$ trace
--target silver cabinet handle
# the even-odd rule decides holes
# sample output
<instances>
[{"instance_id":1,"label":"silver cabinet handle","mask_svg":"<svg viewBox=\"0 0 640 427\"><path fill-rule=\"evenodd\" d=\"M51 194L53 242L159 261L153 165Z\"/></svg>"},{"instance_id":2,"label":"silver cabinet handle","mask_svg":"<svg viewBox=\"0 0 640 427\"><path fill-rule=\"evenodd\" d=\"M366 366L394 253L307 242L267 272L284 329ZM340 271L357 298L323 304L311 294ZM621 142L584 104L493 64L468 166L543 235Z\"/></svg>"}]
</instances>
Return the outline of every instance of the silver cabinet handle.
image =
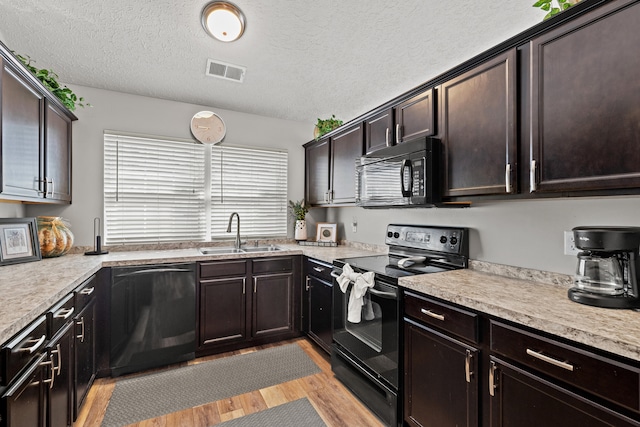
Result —
<instances>
[{"instance_id":1,"label":"silver cabinet handle","mask_svg":"<svg viewBox=\"0 0 640 427\"><path fill-rule=\"evenodd\" d=\"M511 167L510 163L507 163L505 169L505 189L506 193L510 193L512 192L511 179Z\"/></svg>"},{"instance_id":2,"label":"silver cabinet handle","mask_svg":"<svg viewBox=\"0 0 640 427\"><path fill-rule=\"evenodd\" d=\"M537 189L536 174L536 170L537 164L536 160L531 160L530 167L530 192L532 193L536 191Z\"/></svg>"},{"instance_id":3,"label":"silver cabinet handle","mask_svg":"<svg viewBox=\"0 0 640 427\"><path fill-rule=\"evenodd\" d=\"M313 270L319 273L320 273L324 272L325 268L319 267L315 266L317 267L313 267Z\"/></svg>"},{"instance_id":4,"label":"silver cabinet handle","mask_svg":"<svg viewBox=\"0 0 640 427\"><path fill-rule=\"evenodd\" d=\"M51 180L51 197L53 197L55 192L55 183L53 177Z\"/></svg>"},{"instance_id":5,"label":"silver cabinet handle","mask_svg":"<svg viewBox=\"0 0 640 427\"><path fill-rule=\"evenodd\" d=\"M471 365L473 357L470 350L468 349L466 350L465 365L465 378L467 383L471 383L471 376L473 373L471 370Z\"/></svg>"},{"instance_id":6,"label":"silver cabinet handle","mask_svg":"<svg viewBox=\"0 0 640 427\"><path fill-rule=\"evenodd\" d=\"M17 351L23 352L27 352L32 355L35 351L39 349L46 339L46 335L42 335L39 339L30 339L25 341L25 343L32 344L34 344L30 347L17 349Z\"/></svg>"},{"instance_id":7,"label":"silver cabinet handle","mask_svg":"<svg viewBox=\"0 0 640 427\"><path fill-rule=\"evenodd\" d=\"M390 130L387 126L386 131L385 140L385 144L388 148L391 144L390 143Z\"/></svg>"},{"instance_id":8,"label":"silver cabinet handle","mask_svg":"<svg viewBox=\"0 0 640 427\"><path fill-rule=\"evenodd\" d=\"M90 295L94 292L95 288L96 287L93 287L89 288L81 289L80 294L85 295Z\"/></svg>"},{"instance_id":9,"label":"silver cabinet handle","mask_svg":"<svg viewBox=\"0 0 640 427\"><path fill-rule=\"evenodd\" d=\"M50 389L53 389L56 375L54 365L52 360L47 360L49 361L44 361L40 363L40 366L49 366L51 374L51 377L42 381L44 383L48 383ZM31 384L34 385L38 385L38 381Z\"/></svg>"},{"instance_id":10,"label":"silver cabinet handle","mask_svg":"<svg viewBox=\"0 0 640 427\"><path fill-rule=\"evenodd\" d=\"M535 351L531 349L527 348L526 353L531 356L545 362L561 368L573 372L574 370L574 366L566 361L561 361L557 359L545 355L540 352Z\"/></svg>"},{"instance_id":11,"label":"silver cabinet handle","mask_svg":"<svg viewBox=\"0 0 640 427\"><path fill-rule=\"evenodd\" d=\"M400 130L401 132L401 126L400 124L396 124L396 143L400 143L401 141Z\"/></svg>"},{"instance_id":12,"label":"silver cabinet handle","mask_svg":"<svg viewBox=\"0 0 640 427\"><path fill-rule=\"evenodd\" d=\"M55 353L58 361L57 366L53 365L54 372L55 370L58 376L61 372L62 360L61 345L59 342L56 346L56 349L51 351L51 353L52 357Z\"/></svg>"},{"instance_id":13,"label":"silver cabinet handle","mask_svg":"<svg viewBox=\"0 0 640 427\"><path fill-rule=\"evenodd\" d=\"M247 294L246 293L246 278L244 277L242 278L243 288L243 295Z\"/></svg>"},{"instance_id":14,"label":"silver cabinet handle","mask_svg":"<svg viewBox=\"0 0 640 427\"><path fill-rule=\"evenodd\" d=\"M306 281L305 290L308 291L309 291L310 287L310 277L308 276L306 277Z\"/></svg>"},{"instance_id":15,"label":"silver cabinet handle","mask_svg":"<svg viewBox=\"0 0 640 427\"><path fill-rule=\"evenodd\" d=\"M73 314L75 310L74 307L72 307L68 309L61 309L56 312L53 316L55 318L61 318L66 320L67 319Z\"/></svg>"},{"instance_id":16,"label":"silver cabinet handle","mask_svg":"<svg viewBox=\"0 0 640 427\"><path fill-rule=\"evenodd\" d=\"M495 389L497 388L495 379L496 371L496 366L495 362L491 361L490 363L489 370L489 393L491 397L495 396Z\"/></svg>"},{"instance_id":17,"label":"silver cabinet handle","mask_svg":"<svg viewBox=\"0 0 640 427\"><path fill-rule=\"evenodd\" d=\"M84 317L83 317L80 319L81 320L76 322L77 325L81 326L81 334L75 337L80 339L80 342L84 342L85 334L85 328Z\"/></svg>"},{"instance_id":18,"label":"silver cabinet handle","mask_svg":"<svg viewBox=\"0 0 640 427\"><path fill-rule=\"evenodd\" d=\"M422 308L420 309L421 313L441 321L443 321L445 320L445 316L440 314L434 313L433 311Z\"/></svg>"},{"instance_id":19,"label":"silver cabinet handle","mask_svg":"<svg viewBox=\"0 0 640 427\"><path fill-rule=\"evenodd\" d=\"M253 290L254 294L257 293L257 277L254 277L253 279L254 283L253 286Z\"/></svg>"}]
</instances>

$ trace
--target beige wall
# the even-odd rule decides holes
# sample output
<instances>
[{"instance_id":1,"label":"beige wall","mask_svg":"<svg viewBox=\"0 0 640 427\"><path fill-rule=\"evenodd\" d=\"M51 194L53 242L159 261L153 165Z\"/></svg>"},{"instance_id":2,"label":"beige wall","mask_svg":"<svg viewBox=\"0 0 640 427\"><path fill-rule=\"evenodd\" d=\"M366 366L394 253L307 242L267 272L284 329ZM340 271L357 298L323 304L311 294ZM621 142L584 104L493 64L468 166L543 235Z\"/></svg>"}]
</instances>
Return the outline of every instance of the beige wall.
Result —
<instances>
[{"instance_id":1,"label":"beige wall","mask_svg":"<svg viewBox=\"0 0 640 427\"><path fill-rule=\"evenodd\" d=\"M258 146L287 149L289 153L289 182L288 189L289 199L302 199L304 194L304 151L301 145L312 137L313 123L304 123L275 119L249 114L219 109L212 106L201 106L127 94L74 85L68 85L78 94L86 99L93 107L76 110L79 120L73 123L73 201L71 205L26 205L26 216L59 215L70 221L76 245L93 246L93 217L103 217L103 131L110 130L180 138L190 138L189 122L193 114L201 110L211 110L216 112L224 119L228 130L224 143L248 146ZM291 223L289 235L293 235Z\"/></svg>"}]
</instances>

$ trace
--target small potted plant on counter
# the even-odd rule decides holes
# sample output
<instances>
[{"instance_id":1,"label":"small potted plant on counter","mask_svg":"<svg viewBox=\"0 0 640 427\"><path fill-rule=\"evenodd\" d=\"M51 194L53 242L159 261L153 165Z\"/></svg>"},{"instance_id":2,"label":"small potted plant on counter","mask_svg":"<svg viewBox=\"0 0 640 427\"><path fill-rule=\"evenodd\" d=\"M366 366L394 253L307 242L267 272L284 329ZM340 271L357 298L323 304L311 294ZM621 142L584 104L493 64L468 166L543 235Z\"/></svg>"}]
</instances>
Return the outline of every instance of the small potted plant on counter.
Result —
<instances>
[{"instance_id":1,"label":"small potted plant on counter","mask_svg":"<svg viewBox=\"0 0 640 427\"><path fill-rule=\"evenodd\" d=\"M289 203L289 207L292 215L295 219L295 232L294 236L295 240L307 240L306 215L309 210L305 203L304 199L294 202L290 200Z\"/></svg>"}]
</instances>

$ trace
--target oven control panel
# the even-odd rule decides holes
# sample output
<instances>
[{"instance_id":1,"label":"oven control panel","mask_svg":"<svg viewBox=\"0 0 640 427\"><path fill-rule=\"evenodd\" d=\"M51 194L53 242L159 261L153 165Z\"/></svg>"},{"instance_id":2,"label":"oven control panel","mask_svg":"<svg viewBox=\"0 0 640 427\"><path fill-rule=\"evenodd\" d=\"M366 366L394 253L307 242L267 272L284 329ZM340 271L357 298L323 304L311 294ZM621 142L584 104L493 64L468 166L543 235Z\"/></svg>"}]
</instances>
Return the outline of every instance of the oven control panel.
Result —
<instances>
[{"instance_id":1,"label":"oven control panel","mask_svg":"<svg viewBox=\"0 0 640 427\"><path fill-rule=\"evenodd\" d=\"M387 245L408 247L410 248L463 255L468 255L467 228L418 226L390 224L387 228L385 242Z\"/></svg>"}]
</instances>

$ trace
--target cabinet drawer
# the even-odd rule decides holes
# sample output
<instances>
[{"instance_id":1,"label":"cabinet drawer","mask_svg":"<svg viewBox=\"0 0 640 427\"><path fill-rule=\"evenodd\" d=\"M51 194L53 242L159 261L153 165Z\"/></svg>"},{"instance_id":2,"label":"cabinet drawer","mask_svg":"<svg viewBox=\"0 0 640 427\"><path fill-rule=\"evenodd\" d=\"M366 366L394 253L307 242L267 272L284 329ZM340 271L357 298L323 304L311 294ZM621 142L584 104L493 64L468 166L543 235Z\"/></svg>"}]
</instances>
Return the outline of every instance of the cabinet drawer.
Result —
<instances>
[{"instance_id":1,"label":"cabinet drawer","mask_svg":"<svg viewBox=\"0 0 640 427\"><path fill-rule=\"evenodd\" d=\"M479 318L477 314L425 297L405 292L404 305L405 314L424 323L448 332L475 343L479 343Z\"/></svg>"},{"instance_id":2,"label":"cabinet drawer","mask_svg":"<svg viewBox=\"0 0 640 427\"><path fill-rule=\"evenodd\" d=\"M96 288L97 280L95 280L95 275L88 279L80 285L74 290L75 298L75 312L76 314L83 310L84 307L95 297L96 293Z\"/></svg>"},{"instance_id":3,"label":"cabinet drawer","mask_svg":"<svg viewBox=\"0 0 640 427\"><path fill-rule=\"evenodd\" d=\"M490 321L490 348L492 352L497 353L559 380L600 397L636 411L640 411L640 369L587 351L498 322Z\"/></svg>"},{"instance_id":4,"label":"cabinet drawer","mask_svg":"<svg viewBox=\"0 0 640 427\"><path fill-rule=\"evenodd\" d=\"M46 314L49 325L48 335L50 339L68 322L72 320L75 311L74 304L74 293L69 294L46 312Z\"/></svg>"},{"instance_id":5,"label":"cabinet drawer","mask_svg":"<svg viewBox=\"0 0 640 427\"><path fill-rule=\"evenodd\" d=\"M0 385L5 386L33 359L41 354L46 344L47 325L46 316L43 315L33 322L0 348L0 353L2 370L0 372Z\"/></svg>"},{"instance_id":6,"label":"cabinet drawer","mask_svg":"<svg viewBox=\"0 0 640 427\"><path fill-rule=\"evenodd\" d=\"M246 274L246 268L247 262L244 260L238 261L229 261L213 262L199 263L199 270L200 278L234 276L242 276Z\"/></svg>"},{"instance_id":7,"label":"cabinet drawer","mask_svg":"<svg viewBox=\"0 0 640 427\"><path fill-rule=\"evenodd\" d=\"M306 263L306 271L308 275L316 277L326 282L332 283L331 270L332 272L332 266L328 264L309 258Z\"/></svg>"},{"instance_id":8,"label":"cabinet drawer","mask_svg":"<svg viewBox=\"0 0 640 427\"><path fill-rule=\"evenodd\" d=\"M253 274L275 273L280 272L293 271L293 257L273 257L275 258L255 259L253 261Z\"/></svg>"}]
</instances>

